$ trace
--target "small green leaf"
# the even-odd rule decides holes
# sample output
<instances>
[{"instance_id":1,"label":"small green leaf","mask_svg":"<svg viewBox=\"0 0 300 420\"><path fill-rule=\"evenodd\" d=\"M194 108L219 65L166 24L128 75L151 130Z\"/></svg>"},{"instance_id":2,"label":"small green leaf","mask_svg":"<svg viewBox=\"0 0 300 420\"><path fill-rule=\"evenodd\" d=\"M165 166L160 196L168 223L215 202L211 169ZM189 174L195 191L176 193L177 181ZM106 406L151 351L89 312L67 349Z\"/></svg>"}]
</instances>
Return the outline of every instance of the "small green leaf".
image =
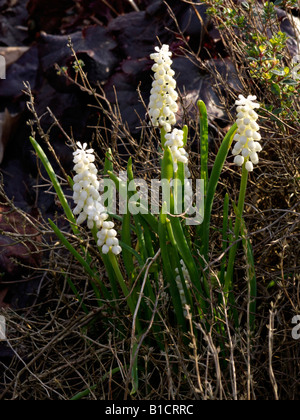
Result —
<instances>
[{"instance_id":1,"label":"small green leaf","mask_svg":"<svg viewBox=\"0 0 300 420\"><path fill-rule=\"evenodd\" d=\"M300 82L293 79L285 79L287 80L283 80L282 83L286 85L293 86L297 86L299 83Z\"/></svg>"},{"instance_id":2,"label":"small green leaf","mask_svg":"<svg viewBox=\"0 0 300 420\"><path fill-rule=\"evenodd\" d=\"M281 77L286 75L285 71L284 70L276 69L271 69L273 70L269 70L271 71L269 72L273 74Z\"/></svg>"},{"instance_id":3,"label":"small green leaf","mask_svg":"<svg viewBox=\"0 0 300 420\"><path fill-rule=\"evenodd\" d=\"M277 84L272 84L271 89L272 93L277 96L280 97L281 97L281 90L279 85Z\"/></svg>"}]
</instances>

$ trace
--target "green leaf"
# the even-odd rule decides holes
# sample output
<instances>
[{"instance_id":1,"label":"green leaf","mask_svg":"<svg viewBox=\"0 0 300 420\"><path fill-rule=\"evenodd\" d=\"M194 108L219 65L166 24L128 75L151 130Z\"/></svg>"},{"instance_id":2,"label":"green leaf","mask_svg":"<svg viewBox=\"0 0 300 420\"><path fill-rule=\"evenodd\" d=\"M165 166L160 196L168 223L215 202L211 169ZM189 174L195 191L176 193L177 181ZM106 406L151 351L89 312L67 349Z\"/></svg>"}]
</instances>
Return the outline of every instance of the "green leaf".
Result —
<instances>
[{"instance_id":1,"label":"green leaf","mask_svg":"<svg viewBox=\"0 0 300 420\"><path fill-rule=\"evenodd\" d=\"M281 83L286 85L293 86L297 86L299 83L300 82L293 79L286 79L281 82Z\"/></svg>"},{"instance_id":2,"label":"green leaf","mask_svg":"<svg viewBox=\"0 0 300 420\"><path fill-rule=\"evenodd\" d=\"M229 245L229 237L228 233L229 219L229 195L226 193L224 200L223 213L223 217L222 238L222 250L224 254L226 249ZM220 282L222 286L223 285L225 276L226 266L227 257L228 256L224 255L221 262Z\"/></svg>"},{"instance_id":3,"label":"green leaf","mask_svg":"<svg viewBox=\"0 0 300 420\"><path fill-rule=\"evenodd\" d=\"M202 225L199 226L198 232L200 232L202 243L202 254L205 261L208 261L209 240L210 236L209 232L210 228L211 215L216 191L220 176L222 170L230 148L233 140L234 135L237 129L237 124L235 123L228 132L223 141L216 157L210 177L208 185L206 203L205 202L204 219Z\"/></svg>"},{"instance_id":4,"label":"green leaf","mask_svg":"<svg viewBox=\"0 0 300 420\"><path fill-rule=\"evenodd\" d=\"M208 122L207 109L205 103L202 101L198 101L197 105L199 110L200 128L200 145L201 167L201 172L200 176L204 181L204 196L206 197L207 193L208 179Z\"/></svg>"},{"instance_id":5,"label":"green leaf","mask_svg":"<svg viewBox=\"0 0 300 420\"><path fill-rule=\"evenodd\" d=\"M277 84L272 84L271 89L272 93L277 96L280 97L281 97L281 90L279 85Z\"/></svg>"},{"instance_id":6,"label":"green leaf","mask_svg":"<svg viewBox=\"0 0 300 420\"><path fill-rule=\"evenodd\" d=\"M246 192L248 177L249 174L245 167L244 163L242 170L242 175L239 196L238 205L236 213L236 218L234 230L234 238L233 238L235 242L232 246L229 253L228 261L227 270L225 278L225 285L224 289L225 293L229 292L232 287L233 274L235 261L238 245L238 240L241 228L242 218L244 209Z\"/></svg>"},{"instance_id":7,"label":"green leaf","mask_svg":"<svg viewBox=\"0 0 300 420\"><path fill-rule=\"evenodd\" d=\"M203 300L204 295L202 286L201 281L201 277L196 264L190 248L183 230L182 226L178 217L170 217L171 226L177 246L179 252L183 260L190 275L191 280L194 285L197 289L199 293L198 294L199 303L202 310L205 310L206 306L204 299ZM209 288L205 278L204 277L203 283L206 295L209 295Z\"/></svg>"},{"instance_id":8,"label":"green leaf","mask_svg":"<svg viewBox=\"0 0 300 420\"><path fill-rule=\"evenodd\" d=\"M65 214L67 218L70 222L72 230L73 230L74 234L78 234L78 229L76 224L76 220L68 203L65 196L57 177L54 170L45 153L41 147L38 143L34 138L30 136L29 139L42 163L46 170L54 188L56 192L60 202L64 210Z\"/></svg>"},{"instance_id":9,"label":"green leaf","mask_svg":"<svg viewBox=\"0 0 300 420\"><path fill-rule=\"evenodd\" d=\"M185 147L187 146L188 132L188 126L186 125L184 125L182 129L183 131L183 146Z\"/></svg>"},{"instance_id":10,"label":"green leaf","mask_svg":"<svg viewBox=\"0 0 300 420\"><path fill-rule=\"evenodd\" d=\"M138 262L139 266L142 267L144 263L141 257L140 258L140 254L124 242L121 241L123 240L119 240L119 243L121 247L125 249L135 257Z\"/></svg>"},{"instance_id":11,"label":"green leaf","mask_svg":"<svg viewBox=\"0 0 300 420\"><path fill-rule=\"evenodd\" d=\"M161 213L158 227L158 231L160 243L162 261L162 265L164 274L164 278L169 285L177 320L178 323L185 332L186 330L186 323L183 311L182 304L175 279L176 275L175 271L176 267L172 267L170 254L168 253L174 252L171 247L168 243L168 235L166 226L167 218L165 214L163 213L165 205L164 204Z\"/></svg>"}]
</instances>

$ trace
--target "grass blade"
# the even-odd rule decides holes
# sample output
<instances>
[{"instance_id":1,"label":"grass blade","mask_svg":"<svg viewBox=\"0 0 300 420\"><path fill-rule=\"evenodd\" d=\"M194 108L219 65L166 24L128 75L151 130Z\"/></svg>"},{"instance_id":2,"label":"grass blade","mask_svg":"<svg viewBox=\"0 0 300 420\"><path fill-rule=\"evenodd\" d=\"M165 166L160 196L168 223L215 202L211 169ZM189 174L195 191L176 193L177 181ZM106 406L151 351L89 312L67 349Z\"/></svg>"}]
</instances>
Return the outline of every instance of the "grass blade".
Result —
<instances>
[{"instance_id":1,"label":"grass blade","mask_svg":"<svg viewBox=\"0 0 300 420\"><path fill-rule=\"evenodd\" d=\"M209 235L212 210L215 194L221 173L231 145L233 137L237 129L236 122L228 132L223 141L219 150L210 176L208 185L207 190L207 194L204 213L204 219L202 224L199 228L199 232L201 236L202 244L202 254L205 262L209 261L208 260L209 240Z\"/></svg>"},{"instance_id":2,"label":"grass blade","mask_svg":"<svg viewBox=\"0 0 300 420\"><path fill-rule=\"evenodd\" d=\"M183 312L182 305L179 293L175 279L176 275L175 271L176 267L172 267L169 253L170 247L168 244L168 236L166 226L167 218L164 212L166 205L164 202L161 214L159 224L159 228L158 233L160 242L162 262L163 269L166 281L169 284L170 290L178 324L181 325L182 329L186 332L186 323Z\"/></svg>"},{"instance_id":3,"label":"grass blade","mask_svg":"<svg viewBox=\"0 0 300 420\"><path fill-rule=\"evenodd\" d=\"M173 178L174 168L173 163L173 159L171 151L169 147L167 147L164 152L164 155L162 160L161 169L161 179L163 180L167 180L170 182Z\"/></svg>"},{"instance_id":4,"label":"grass blade","mask_svg":"<svg viewBox=\"0 0 300 420\"><path fill-rule=\"evenodd\" d=\"M220 280L221 285L224 285L225 274L226 268L227 257L225 253L226 250L229 245L228 229L229 225L229 195L226 193L224 200L223 215L222 239L222 253L224 253L224 255L221 261Z\"/></svg>"}]
</instances>

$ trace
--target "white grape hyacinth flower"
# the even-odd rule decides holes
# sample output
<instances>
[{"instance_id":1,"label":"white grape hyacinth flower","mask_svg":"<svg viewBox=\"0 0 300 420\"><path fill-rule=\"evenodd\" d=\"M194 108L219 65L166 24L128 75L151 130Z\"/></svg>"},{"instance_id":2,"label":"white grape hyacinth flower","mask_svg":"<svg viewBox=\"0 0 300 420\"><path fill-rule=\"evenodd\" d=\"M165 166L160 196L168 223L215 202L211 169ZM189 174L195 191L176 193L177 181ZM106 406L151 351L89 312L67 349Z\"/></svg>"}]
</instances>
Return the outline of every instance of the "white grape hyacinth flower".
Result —
<instances>
[{"instance_id":1,"label":"white grape hyacinth flower","mask_svg":"<svg viewBox=\"0 0 300 420\"><path fill-rule=\"evenodd\" d=\"M245 162L245 168L250 172L254 170L254 165L258 164L259 160L258 154L262 149L260 144L261 136L259 132L260 126L256 123L259 117L255 110L260 108L259 104L255 102L258 97L249 95L246 99L243 95L239 95L239 100L236 101L237 109L237 121L236 121L238 128L236 135L234 137L235 145L232 152L235 157L233 162L238 166L242 166Z\"/></svg>"},{"instance_id":2,"label":"white grape hyacinth flower","mask_svg":"<svg viewBox=\"0 0 300 420\"><path fill-rule=\"evenodd\" d=\"M76 174L73 179L74 183L73 188L73 199L76 205L72 213L77 216L77 224L79 225L87 220L87 225L91 230L95 224L97 228L101 228L105 216L101 216L107 212L101 202L101 197L99 193L99 182L97 178L97 169L94 163L95 158L93 149L87 149L87 143L82 144L77 141L77 149L73 154L74 158L73 161L75 165L74 170Z\"/></svg>"},{"instance_id":3,"label":"white grape hyacinth flower","mask_svg":"<svg viewBox=\"0 0 300 420\"><path fill-rule=\"evenodd\" d=\"M171 69L172 62L171 58L172 54L169 50L169 46L165 44L160 48L155 46L156 53L151 54L150 57L155 63L152 68L154 74L149 105L149 115L154 127L163 127L168 134L172 129L172 125L176 124L176 114L178 110L177 100L179 95L176 91L176 82L174 78L175 72Z\"/></svg>"},{"instance_id":4,"label":"white grape hyacinth flower","mask_svg":"<svg viewBox=\"0 0 300 420\"><path fill-rule=\"evenodd\" d=\"M99 231L97 235L98 239L98 246L102 246L103 253L106 254L111 250L114 254L118 255L122 250L116 237L117 233L113 228L115 223L107 221L108 217L107 210L102 203L99 191L100 183L97 178L97 169L94 163L95 158L93 149L87 149L87 143L82 144L77 141L77 150L73 153L74 157L73 161L75 165L74 170L76 174L73 179L74 183L73 188L73 199L76 205L73 211L74 215L78 216L76 221L79 226L86 221L89 229L96 227Z\"/></svg>"}]
</instances>

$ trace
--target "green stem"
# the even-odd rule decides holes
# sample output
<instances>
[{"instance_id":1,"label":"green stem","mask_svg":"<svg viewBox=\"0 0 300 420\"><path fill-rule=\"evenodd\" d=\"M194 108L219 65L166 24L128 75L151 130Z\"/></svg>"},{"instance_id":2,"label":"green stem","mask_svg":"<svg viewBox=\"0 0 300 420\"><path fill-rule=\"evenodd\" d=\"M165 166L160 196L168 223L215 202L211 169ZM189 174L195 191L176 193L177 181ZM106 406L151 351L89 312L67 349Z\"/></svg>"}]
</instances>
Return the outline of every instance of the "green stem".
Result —
<instances>
[{"instance_id":1,"label":"green stem","mask_svg":"<svg viewBox=\"0 0 300 420\"><path fill-rule=\"evenodd\" d=\"M165 135L167 134L164 128L163 127L160 129L161 139L161 145L164 150L165 145L164 147L166 140Z\"/></svg>"},{"instance_id":2,"label":"green stem","mask_svg":"<svg viewBox=\"0 0 300 420\"><path fill-rule=\"evenodd\" d=\"M122 274L120 270L118 262L115 255L111 252L109 252L108 257L109 255L109 260L115 273L117 279L124 295L127 300L128 305L132 315L134 315L135 309L135 305L131 295L130 294ZM137 318L136 325L139 334L142 332L141 327L138 319Z\"/></svg>"},{"instance_id":3,"label":"green stem","mask_svg":"<svg viewBox=\"0 0 300 420\"><path fill-rule=\"evenodd\" d=\"M226 294L232 287L232 282L234 266L238 245L238 239L241 228L243 211L244 211L245 200L246 192L248 177L248 172L246 169L244 163L242 170L242 175L240 189L238 205L238 212L235 224L234 231L234 236L233 240L234 242L230 250L229 254L227 270L225 281L224 290Z\"/></svg>"},{"instance_id":4,"label":"green stem","mask_svg":"<svg viewBox=\"0 0 300 420\"><path fill-rule=\"evenodd\" d=\"M29 137L30 140L37 154L46 170L49 177L56 192L60 202L68 219L70 222L74 234L78 234L78 229L76 225L76 221L64 194L60 184L53 168L45 153L41 147L33 137Z\"/></svg>"},{"instance_id":5,"label":"green stem","mask_svg":"<svg viewBox=\"0 0 300 420\"><path fill-rule=\"evenodd\" d=\"M224 255L221 261L220 280L221 285L224 285L225 274L226 270L227 255L225 253L227 246L228 248L229 242L228 226L229 224L229 195L226 193L224 200L223 215L223 219L222 240L222 251Z\"/></svg>"}]
</instances>

